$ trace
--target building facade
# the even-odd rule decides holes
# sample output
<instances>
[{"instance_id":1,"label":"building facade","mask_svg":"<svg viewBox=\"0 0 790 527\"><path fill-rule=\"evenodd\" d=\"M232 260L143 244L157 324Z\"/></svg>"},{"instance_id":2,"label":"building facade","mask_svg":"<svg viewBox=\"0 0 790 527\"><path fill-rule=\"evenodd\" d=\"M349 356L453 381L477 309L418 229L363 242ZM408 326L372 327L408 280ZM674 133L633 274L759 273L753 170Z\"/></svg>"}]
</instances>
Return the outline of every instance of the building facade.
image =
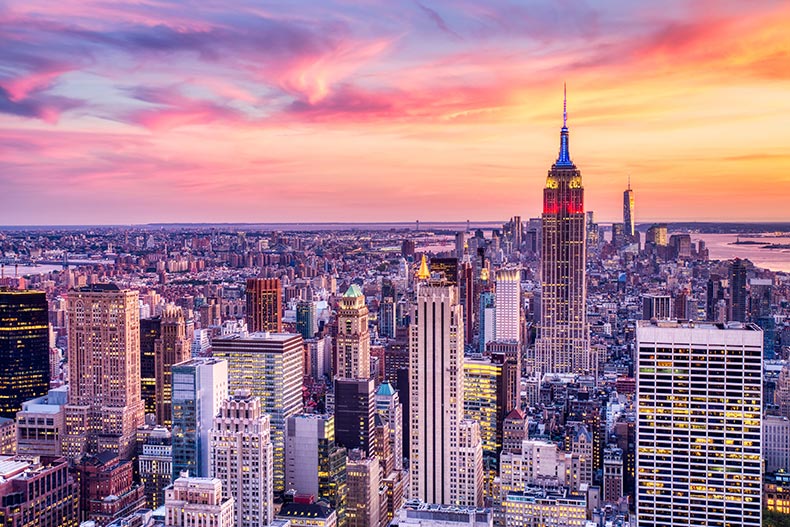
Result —
<instances>
[{"instance_id":1,"label":"building facade","mask_svg":"<svg viewBox=\"0 0 790 527\"><path fill-rule=\"evenodd\" d=\"M160 335L154 342L155 364L155 403L157 422L166 426L171 426L172 408L172 366L188 360L191 356L192 323L188 323L181 308L173 305L168 305L160 317Z\"/></svg>"},{"instance_id":2,"label":"building facade","mask_svg":"<svg viewBox=\"0 0 790 527\"><path fill-rule=\"evenodd\" d=\"M249 278L246 283L246 319L248 330L252 332L261 332L268 331L282 333L282 286L279 278Z\"/></svg>"},{"instance_id":3,"label":"building facade","mask_svg":"<svg viewBox=\"0 0 790 527\"><path fill-rule=\"evenodd\" d=\"M637 395L638 411L637 430L636 487L637 521L639 527L675 527L697 525L737 525L747 527L761 525L762 448L761 443L762 332L753 324L720 325L640 322L636 330L638 362Z\"/></svg>"}]
</instances>

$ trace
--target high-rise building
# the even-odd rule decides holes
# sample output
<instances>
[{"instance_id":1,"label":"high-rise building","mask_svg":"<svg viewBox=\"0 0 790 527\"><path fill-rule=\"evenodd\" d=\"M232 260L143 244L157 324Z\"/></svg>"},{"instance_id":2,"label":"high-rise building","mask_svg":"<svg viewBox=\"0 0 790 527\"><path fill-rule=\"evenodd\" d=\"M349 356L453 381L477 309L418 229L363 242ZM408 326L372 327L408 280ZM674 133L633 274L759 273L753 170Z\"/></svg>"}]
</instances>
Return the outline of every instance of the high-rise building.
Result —
<instances>
[{"instance_id":1,"label":"high-rise building","mask_svg":"<svg viewBox=\"0 0 790 527\"><path fill-rule=\"evenodd\" d=\"M617 503L623 496L624 488L623 451L619 448L611 446L604 450L603 467L603 501L608 502Z\"/></svg>"},{"instance_id":2,"label":"high-rise building","mask_svg":"<svg viewBox=\"0 0 790 527\"><path fill-rule=\"evenodd\" d=\"M260 398L262 410L271 417L271 437L274 450L273 457L274 491L280 492L284 491L285 424L288 417L301 413L303 406L302 393L303 371L303 340L299 334L267 333L258 332L245 335L231 335L213 340L213 357L227 360L229 384L231 392L241 389L251 390L251 395Z\"/></svg>"},{"instance_id":3,"label":"high-rise building","mask_svg":"<svg viewBox=\"0 0 790 527\"><path fill-rule=\"evenodd\" d=\"M270 434L270 417L262 412L259 398L251 396L249 390L240 390L222 404L219 416L214 419L214 427L211 432L210 476L222 480L224 497L233 497L235 504L235 527L263 527L270 524L274 518L273 501L273 450Z\"/></svg>"},{"instance_id":4,"label":"high-rise building","mask_svg":"<svg viewBox=\"0 0 790 527\"><path fill-rule=\"evenodd\" d=\"M630 182L630 178L629 176L628 187L623 194L623 214L624 234L630 241L634 240L636 233L635 227L634 204L634 194Z\"/></svg>"},{"instance_id":5,"label":"high-rise building","mask_svg":"<svg viewBox=\"0 0 790 527\"><path fill-rule=\"evenodd\" d=\"M487 343L495 340L496 329L495 306L495 300L494 293L488 291L484 291L480 293L479 322L479 353L483 354L485 352Z\"/></svg>"},{"instance_id":6,"label":"high-rise building","mask_svg":"<svg viewBox=\"0 0 790 527\"><path fill-rule=\"evenodd\" d=\"M365 304L365 298L357 284L352 284L344 294L339 303L337 344L338 364L337 377L351 379L366 379L371 376L370 367L370 337L368 327L368 309Z\"/></svg>"},{"instance_id":7,"label":"high-rise building","mask_svg":"<svg viewBox=\"0 0 790 527\"><path fill-rule=\"evenodd\" d=\"M465 456L471 445L475 438L465 437L463 453L460 448L461 443L464 393L463 378L463 320L456 287L437 283L425 283L418 286L416 303L410 327L410 429L410 463L412 496L426 502L462 505L481 505L465 501L471 496L477 497L476 491L479 485L482 497L482 469L477 480L476 466L462 466L458 463L475 462L474 456ZM454 476L459 473L472 474L472 483Z\"/></svg>"},{"instance_id":8,"label":"high-rise building","mask_svg":"<svg viewBox=\"0 0 790 527\"><path fill-rule=\"evenodd\" d=\"M234 502L233 498L223 496L221 480L214 478L180 477L171 486L166 489L165 498L165 527L184 527L188 526L203 527L236 527L234 512Z\"/></svg>"},{"instance_id":9,"label":"high-rise building","mask_svg":"<svg viewBox=\"0 0 790 527\"><path fill-rule=\"evenodd\" d=\"M157 422L166 426L171 426L172 371L172 365L186 361L191 357L191 346L192 324L187 324L182 308L172 305L168 305L162 314L160 320L160 336L154 342L155 354L156 406Z\"/></svg>"},{"instance_id":10,"label":"high-rise building","mask_svg":"<svg viewBox=\"0 0 790 527\"><path fill-rule=\"evenodd\" d=\"M210 435L214 417L218 414L222 403L228 397L228 361L216 358L195 358L172 366L173 393L172 398L172 429L173 477L174 481L184 472L199 477L208 477L210 462Z\"/></svg>"},{"instance_id":11,"label":"high-rise building","mask_svg":"<svg viewBox=\"0 0 790 527\"><path fill-rule=\"evenodd\" d=\"M287 430L285 454L285 472L286 488L301 494L309 495L322 499L326 499L337 512L339 524L344 525L347 493L346 449L338 446L335 441L334 417L330 415L308 414L301 414L287 418Z\"/></svg>"},{"instance_id":12,"label":"high-rise building","mask_svg":"<svg viewBox=\"0 0 790 527\"><path fill-rule=\"evenodd\" d=\"M375 447L374 428L375 400L375 383L373 377L365 379L352 379L336 378L335 383L335 422L336 440L338 444L349 450L354 449L360 449L367 455L371 455Z\"/></svg>"},{"instance_id":13,"label":"high-rise building","mask_svg":"<svg viewBox=\"0 0 790 527\"><path fill-rule=\"evenodd\" d=\"M79 526L78 496L79 492L78 485L69 470L68 462L62 457L4 457L0 458L0 525L19 527L38 527L42 526L75 527Z\"/></svg>"},{"instance_id":14,"label":"high-rise building","mask_svg":"<svg viewBox=\"0 0 790 527\"><path fill-rule=\"evenodd\" d=\"M645 238L645 246L652 245L658 247L666 247L668 244L668 228L666 224L655 224L648 228Z\"/></svg>"},{"instance_id":15,"label":"high-rise building","mask_svg":"<svg viewBox=\"0 0 790 527\"><path fill-rule=\"evenodd\" d=\"M763 445L763 456L765 459L765 469L766 473L771 473L779 471L790 472L790 419L784 416L766 415L763 420L763 431L762 435Z\"/></svg>"},{"instance_id":16,"label":"high-rise building","mask_svg":"<svg viewBox=\"0 0 790 527\"><path fill-rule=\"evenodd\" d=\"M647 294L642 297L643 302L642 315L642 320L649 320L653 319L662 320L668 320L673 318L674 313L672 303L672 299L669 295Z\"/></svg>"},{"instance_id":17,"label":"high-rise building","mask_svg":"<svg viewBox=\"0 0 790 527\"><path fill-rule=\"evenodd\" d=\"M464 392L464 414L466 419L472 419L479 422L483 450L486 456L498 458L503 445L503 422L508 413L516 407L517 402L514 397L514 390L510 389L508 379L515 381L519 378L513 362L505 362L494 360L490 358L472 358L466 357L464 361L464 374L463 378Z\"/></svg>"},{"instance_id":18,"label":"high-rise building","mask_svg":"<svg viewBox=\"0 0 790 527\"><path fill-rule=\"evenodd\" d=\"M636 329L638 374L637 385L638 417L637 424L636 493L638 527L673 527L697 525L735 525L747 527L761 525L762 459L761 439L762 333L756 325L733 324L728 325L639 322Z\"/></svg>"},{"instance_id":19,"label":"high-rise building","mask_svg":"<svg viewBox=\"0 0 790 527\"><path fill-rule=\"evenodd\" d=\"M156 415L156 399L157 395L156 384L156 358L155 343L160 338L161 332L161 317L158 316L150 318L145 318L140 320L140 367L141 397L144 401L145 411L145 415L151 414Z\"/></svg>"},{"instance_id":20,"label":"high-rise building","mask_svg":"<svg viewBox=\"0 0 790 527\"><path fill-rule=\"evenodd\" d=\"M138 455L138 472L140 481L143 486L147 507L153 510L164 505L165 488L171 484L173 472L172 467L173 460L172 449L172 438L171 433L166 427L158 426L147 432Z\"/></svg>"},{"instance_id":21,"label":"high-rise building","mask_svg":"<svg viewBox=\"0 0 790 527\"><path fill-rule=\"evenodd\" d=\"M246 284L246 315L247 327L250 332L268 331L282 333L282 286L279 278L249 278Z\"/></svg>"},{"instance_id":22,"label":"high-rise building","mask_svg":"<svg viewBox=\"0 0 790 527\"><path fill-rule=\"evenodd\" d=\"M564 107L559 156L549 171L544 192L542 223L541 280L541 312L540 335L535 346L537 369L543 373L576 373L591 369L589 334L586 313L586 235L584 205L584 192L580 171L570 159L567 114Z\"/></svg>"},{"instance_id":23,"label":"high-rise building","mask_svg":"<svg viewBox=\"0 0 790 527\"><path fill-rule=\"evenodd\" d=\"M138 291L122 290L114 284L97 284L72 291L68 295L68 331L69 403L65 408L66 431L63 445L64 455L73 460L85 453L114 452L123 460L131 459L134 452L136 429L143 424L144 406L140 392L140 340Z\"/></svg>"},{"instance_id":24,"label":"high-rise building","mask_svg":"<svg viewBox=\"0 0 790 527\"><path fill-rule=\"evenodd\" d=\"M747 322L747 312L748 308L747 303L748 299L747 290L747 269L746 262L736 257L730 267L729 285L730 287L730 313L729 320L743 322Z\"/></svg>"},{"instance_id":25,"label":"high-rise building","mask_svg":"<svg viewBox=\"0 0 790 527\"><path fill-rule=\"evenodd\" d=\"M302 335L303 339L308 339L313 338L318 331L318 326L316 308L316 303L310 300L298 302L296 308L296 329L298 333Z\"/></svg>"},{"instance_id":26,"label":"high-rise building","mask_svg":"<svg viewBox=\"0 0 790 527\"><path fill-rule=\"evenodd\" d=\"M129 460L120 460L115 452L105 451L95 455L89 454L81 457L74 467L79 485L79 492L80 516L83 521L93 521L98 525L105 525L119 518L129 515L145 506L144 486L133 481L133 462Z\"/></svg>"},{"instance_id":27,"label":"high-rise building","mask_svg":"<svg viewBox=\"0 0 790 527\"><path fill-rule=\"evenodd\" d=\"M495 337L497 341L519 341L521 332L521 296L520 269L501 269L496 272L495 283Z\"/></svg>"},{"instance_id":28,"label":"high-rise building","mask_svg":"<svg viewBox=\"0 0 790 527\"><path fill-rule=\"evenodd\" d=\"M347 465L347 505L346 509L347 527L380 527L380 513L379 490L382 481L380 465L378 459L364 456L351 451Z\"/></svg>"},{"instance_id":29,"label":"high-rise building","mask_svg":"<svg viewBox=\"0 0 790 527\"><path fill-rule=\"evenodd\" d=\"M432 275L434 274L449 285L458 285L459 279L459 263L457 258L440 258L436 257L431 259L430 264L430 271Z\"/></svg>"},{"instance_id":30,"label":"high-rise building","mask_svg":"<svg viewBox=\"0 0 790 527\"><path fill-rule=\"evenodd\" d=\"M393 470L400 471L403 466L403 409L399 399L399 391L395 390L390 382L386 381L378 387L375 398L376 411L388 425L390 435L389 440L390 450L394 461Z\"/></svg>"},{"instance_id":31,"label":"high-rise building","mask_svg":"<svg viewBox=\"0 0 790 527\"><path fill-rule=\"evenodd\" d=\"M13 418L21 408L24 401L45 396L49 388L50 375L49 360L49 340L48 305L45 293L40 291L20 291L0 288L0 417Z\"/></svg>"}]
</instances>

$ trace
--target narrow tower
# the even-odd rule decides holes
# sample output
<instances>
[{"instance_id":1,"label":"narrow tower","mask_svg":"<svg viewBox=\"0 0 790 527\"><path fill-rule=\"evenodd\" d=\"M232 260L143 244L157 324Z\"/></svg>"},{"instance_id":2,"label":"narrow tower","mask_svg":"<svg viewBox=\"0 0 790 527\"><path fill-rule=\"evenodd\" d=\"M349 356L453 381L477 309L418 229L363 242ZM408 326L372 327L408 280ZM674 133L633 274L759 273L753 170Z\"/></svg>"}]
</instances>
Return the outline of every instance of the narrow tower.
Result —
<instances>
[{"instance_id":1,"label":"narrow tower","mask_svg":"<svg viewBox=\"0 0 790 527\"><path fill-rule=\"evenodd\" d=\"M628 181L628 186L623 195L623 210L624 234L632 240L635 235L634 203L634 194L630 182L630 175Z\"/></svg>"},{"instance_id":2,"label":"narrow tower","mask_svg":"<svg viewBox=\"0 0 790 527\"><path fill-rule=\"evenodd\" d=\"M569 134L567 124L567 99L564 98L560 148L558 158L549 170L544 193L542 224L541 281L541 315L540 336L536 344L536 367L543 373L565 373L580 372L592 368L589 347L589 330L586 318L586 231L584 207L584 193L580 171L571 160L569 149Z\"/></svg>"}]
</instances>

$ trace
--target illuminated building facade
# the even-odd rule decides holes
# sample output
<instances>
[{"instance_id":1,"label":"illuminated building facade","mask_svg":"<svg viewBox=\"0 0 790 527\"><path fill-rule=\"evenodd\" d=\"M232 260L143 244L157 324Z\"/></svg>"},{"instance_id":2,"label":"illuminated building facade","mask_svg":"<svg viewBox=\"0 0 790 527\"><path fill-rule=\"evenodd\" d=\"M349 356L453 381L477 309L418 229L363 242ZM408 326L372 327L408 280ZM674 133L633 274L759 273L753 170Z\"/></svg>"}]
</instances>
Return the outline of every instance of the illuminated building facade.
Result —
<instances>
[{"instance_id":1,"label":"illuminated building facade","mask_svg":"<svg viewBox=\"0 0 790 527\"><path fill-rule=\"evenodd\" d=\"M347 527L379 527L380 515L379 489L381 482L381 471L378 459L369 457L351 456L347 463L347 486L348 490L346 511Z\"/></svg>"},{"instance_id":2,"label":"illuminated building facade","mask_svg":"<svg viewBox=\"0 0 790 527\"><path fill-rule=\"evenodd\" d=\"M140 391L140 337L138 291L123 290L112 284L97 284L69 292L67 300L68 320L68 333L69 403L65 408L65 432L63 452L71 460L85 453L114 452L123 460L131 459L134 452L136 429L143 424L144 406Z\"/></svg>"},{"instance_id":3,"label":"illuminated building facade","mask_svg":"<svg viewBox=\"0 0 790 527\"><path fill-rule=\"evenodd\" d=\"M154 427L148 434L141 446L141 450L138 457L138 469L139 477L144 489L147 507L154 510L164 504L164 489L172 483L172 441L171 432L165 427Z\"/></svg>"},{"instance_id":4,"label":"illuminated building facade","mask_svg":"<svg viewBox=\"0 0 790 527\"><path fill-rule=\"evenodd\" d=\"M459 450L464 396L463 373L463 318L456 287L440 283L423 283L418 286L416 303L410 327L410 355L409 382L410 424L409 437L411 484L411 496L426 502L475 506L481 503L467 503L469 496L476 497L478 488L482 491L482 470L477 471L475 456L467 455L468 445L475 440L479 441L479 430L476 438L464 438L464 453ZM471 483L455 476L460 473L473 476Z\"/></svg>"},{"instance_id":5,"label":"illuminated building facade","mask_svg":"<svg viewBox=\"0 0 790 527\"><path fill-rule=\"evenodd\" d=\"M560 487L555 489L538 486L534 487L527 487L523 491L509 494L503 502L503 506L505 513L505 527L541 527L545 526L560 527L580 527L585 525L587 514L587 500L585 495L570 493L566 488Z\"/></svg>"},{"instance_id":6,"label":"illuminated building facade","mask_svg":"<svg viewBox=\"0 0 790 527\"><path fill-rule=\"evenodd\" d=\"M723 325L638 322L636 330L638 362L637 396L638 408L637 430L636 487L637 521L639 527L676 527L696 525L735 525L749 527L761 525L762 450L761 445L762 333L754 324Z\"/></svg>"},{"instance_id":7,"label":"illuminated building facade","mask_svg":"<svg viewBox=\"0 0 790 527\"><path fill-rule=\"evenodd\" d=\"M166 489L165 500L165 526L226 527L235 527L234 506L234 500L223 496L221 480L214 478L180 477L171 486Z\"/></svg>"},{"instance_id":8,"label":"illuminated building facade","mask_svg":"<svg viewBox=\"0 0 790 527\"><path fill-rule=\"evenodd\" d=\"M21 408L24 401L44 396L48 392L50 377L49 356L48 305L45 292L36 291L23 291L0 289L0 417L13 418Z\"/></svg>"},{"instance_id":9,"label":"illuminated building facade","mask_svg":"<svg viewBox=\"0 0 790 527\"><path fill-rule=\"evenodd\" d=\"M160 336L155 341L155 375L157 423L167 426L171 426L171 411L172 385L171 368L175 364L187 361L191 356L191 344L192 324L187 322L181 308L173 305L168 305L160 317Z\"/></svg>"},{"instance_id":10,"label":"illuminated building facade","mask_svg":"<svg viewBox=\"0 0 790 527\"><path fill-rule=\"evenodd\" d=\"M54 526L61 527L77 527L79 523L78 499L79 493L78 485L70 472L67 460L61 457L37 457L32 459L25 457L0 457L0 522L3 526L26 527Z\"/></svg>"},{"instance_id":11,"label":"illuminated building facade","mask_svg":"<svg viewBox=\"0 0 790 527\"><path fill-rule=\"evenodd\" d=\"M541 268L541 314L540 333L535 348L537 369L543 373L577 373L590 369L589 329L586 314L586 222L581 172L571 160L569 150L569 135L566 115L564 110L559 156L549 171L544 192L542 223Z\"/></svg>"},{"instance_id":12,"label":"illuminated building facade","mask_svg":"<svg viewBox=\"0 0 790 527\"><path fill-rule=\"evenodd\" d=\"M66 385L50 390L46 396L30 400L23 403L21 411L16 414L16 451L17 455L34 456L61 457L62 453L62 443L65 430L65 419L64 408L68 401L68 390Z\"/></svg>"},{"instance_id":13,"label":"illuminated building facade","mask_svg":"<svg viewBox=\"0 0 790 527\"><path fill-rule=\"evenodd\" d=\"M216 358L195 358L172 366L173 393L172 398L172 427L173 479L178 478L184 471L193 476L208 477L210 462L210 434L214 418L218 413L222 403L228 397L228 361Z\"/></svg>"},{"instance_id":14,"label":"illuminated building facade","mask_svg":"<svg viewBox=\"0 0 790 527\"><path fill-rule=\"evenodd\" d=\"M279 278L249 278L246 283L246 317L247 327L250 332L268 331L282 333L282 286Z\"/></svg>"},{"instance_id":15,"label":"illuminated building facade","mask_svg":"<svg viewBox=\"0 0 790 527\"><path fill-rule=\"evenodd\" d=\"M521 292L520 269L501 269L496 272L495 283L495 340L500 341L520 341L521 331Z\"/></svg>"},{"instance_id":16,"label":"illuminated building facade","mask_svg":"<svg viewBox=\"0 0 790 527\"><path fill-rule=\"evenodd\" d=\"M252 395L260 399L262 410L271 417L271 434L274 451L274 492L281 492L285 490L284 464L285 452L285 424L288 418L302 412L303 406L302 393L303 371L303 340L299 334L267 333L237 334L215 339L213 343L213 357L227 360L229 387L232 394L241 389L249 389Z\"/></svg>"},{"instance_id":17,"label":"illuminated building facade","mask_svg":"<svg viewBox=\"0 0 790 527\"><path fill-rule=\"evenodd\" d=\"M273 451L270 434L270 417L262 412L259 398L250 396L249 390L240 390L222 404L219 415L214 420L214 426L211 432L210 477L221 479L223 486L223 496L234 498L236 522L236 527L263 527L270 524L274 517L273 502Z\"/></svg>"},{"instance_id":18,"label":"illuminated building facade","mask_svg":"<svg viewBox=\"0 0 790 527\"><path fill-rule=\"evenodd\" d=\"M338 318L337 352L338 356L338 368L337 377L349 379L370 379L370 337L368 327L368 309L365 303L365 298L357 284L352 284L344 294L339 303Z\"/></svg>"},{"instance_id":19,"label":"illuminated building facade","mask_svg":"<svg viewBox=\"0 0 790 527\"><path fill-rule=\"evenodd\" d=\"M144 402L145 410L145 415L151 414L156 415L156 399L157 395L156 384L156 358L155 345L161 334L161 317L157 316L156 317L140 319L140 364L141 396Z\"/></svg>"}]
</instances>

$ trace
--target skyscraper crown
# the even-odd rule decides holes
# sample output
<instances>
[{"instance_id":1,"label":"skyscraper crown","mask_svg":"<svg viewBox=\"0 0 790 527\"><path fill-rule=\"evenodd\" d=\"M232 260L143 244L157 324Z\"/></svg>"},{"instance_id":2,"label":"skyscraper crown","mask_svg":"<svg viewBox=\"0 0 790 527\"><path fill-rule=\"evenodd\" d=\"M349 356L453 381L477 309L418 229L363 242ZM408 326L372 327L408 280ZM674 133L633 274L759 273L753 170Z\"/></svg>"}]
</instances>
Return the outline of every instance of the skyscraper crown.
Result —
<instances>
[{"instance_id":1,"label":"skyscraper crown","mask_svg":"<svg viewBox=\"0 0 790 527\"><path fill-rule=\"evenodd\" d=\"M574 167L574 165L570 158L569 147L569 134L567 126L567 92L565 84L564 86L563 117L563 126L561 130L561 140L559 154L554 166L559 167Z\"/></svg>"}]
</instances>

